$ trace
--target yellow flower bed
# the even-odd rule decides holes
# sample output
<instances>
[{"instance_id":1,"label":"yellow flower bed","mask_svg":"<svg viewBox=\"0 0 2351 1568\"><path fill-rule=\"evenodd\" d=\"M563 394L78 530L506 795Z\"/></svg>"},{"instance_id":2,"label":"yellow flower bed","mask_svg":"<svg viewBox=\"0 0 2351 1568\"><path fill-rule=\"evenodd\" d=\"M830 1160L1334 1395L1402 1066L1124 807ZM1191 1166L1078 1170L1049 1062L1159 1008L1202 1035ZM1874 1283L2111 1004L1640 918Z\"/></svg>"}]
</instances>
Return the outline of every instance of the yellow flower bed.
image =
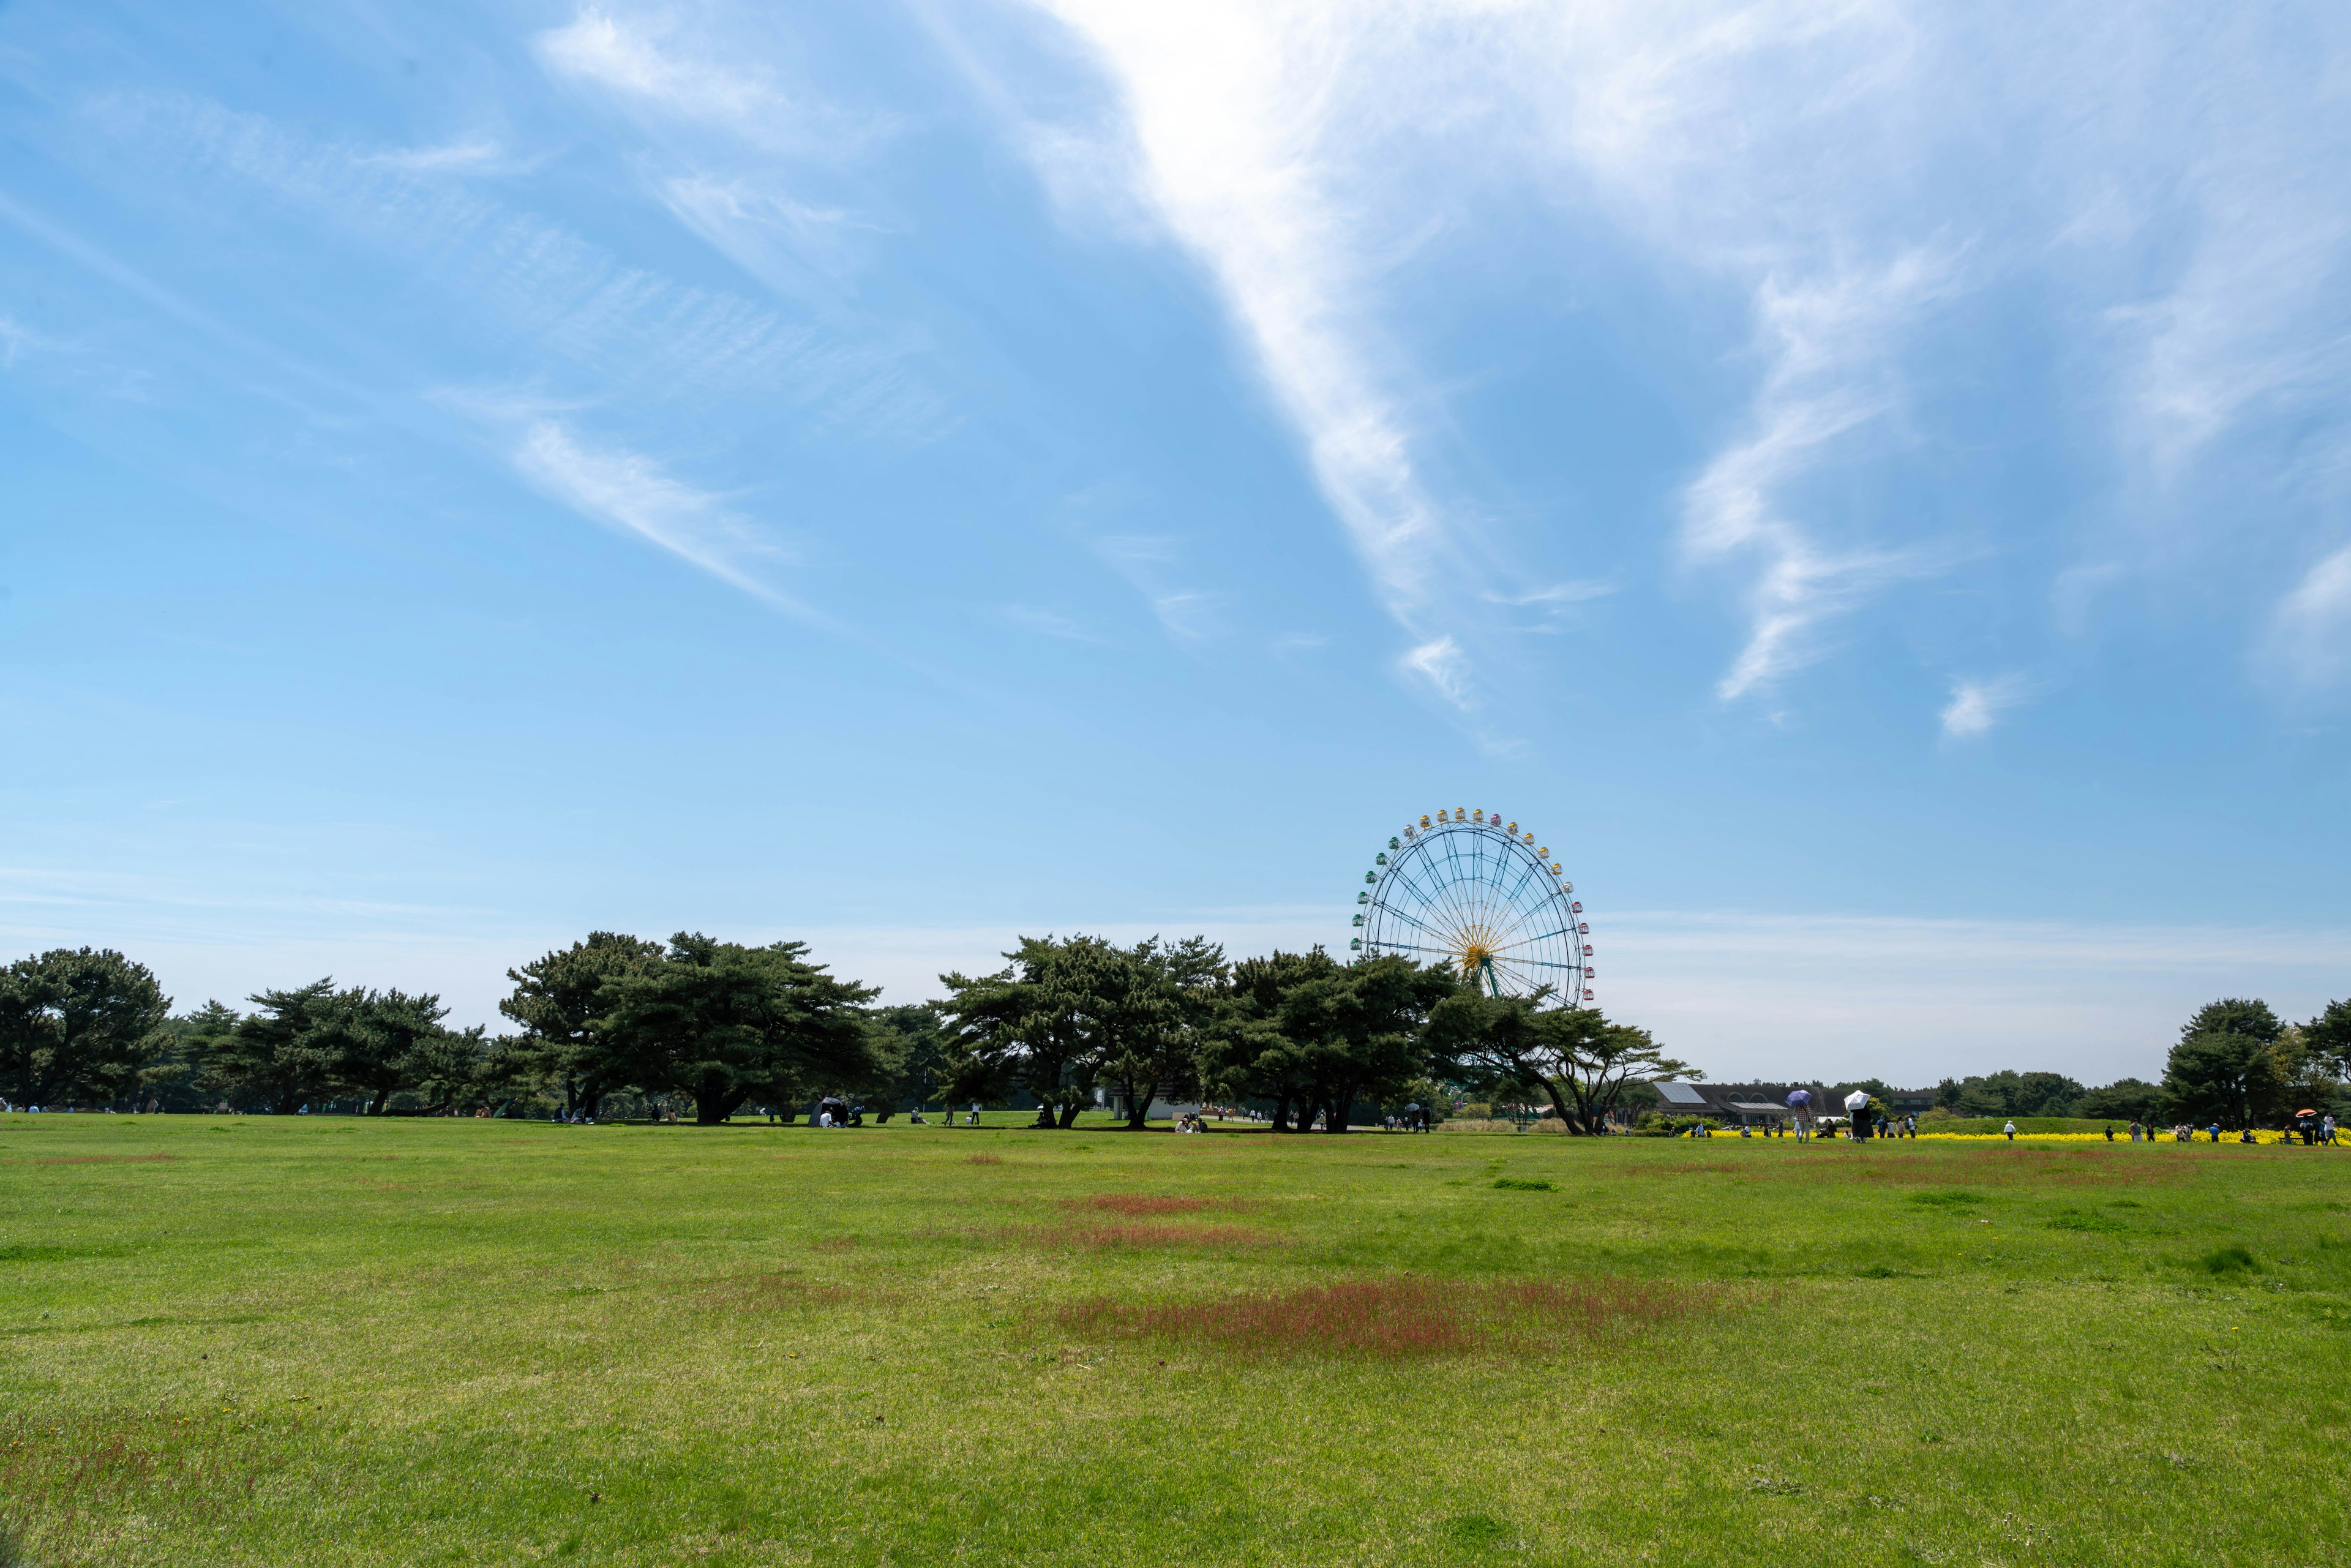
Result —
<instances>
[{"instance_id":1,"label":"yellow flower bed","mask_svg":"<svg viewBox=\"0 0 2351 1568\"><path fill-rule=\"evenodd\" d=\"M2102 1143L2107 1141L2102 1134L2033 1134L2019 1132L2014 1141L2048 1142L2081 1142ZM1933 1133L1922 1129L1917 1135L1919 1140L1937 1139L1947 1141L2006 1142L2010 1139L2004 1134L1953 1134ZM2300 1144L2298 1134L2258 1130L2255 1134L2256 1143L2261 1145ZM2194 1142L2210 1145L2209 1134L2203 1129L2197 1129ZM2237 1144L2239 1134L2224 1130L2221 1140L2222 1144ZM2121 1144L2129 1142L2127 1134L2118 1129L2112 1142ZM2165 1143L2174 1142L2168 1130L2162 1130L2156 1141Z\"/></svg>"}]
</instances>

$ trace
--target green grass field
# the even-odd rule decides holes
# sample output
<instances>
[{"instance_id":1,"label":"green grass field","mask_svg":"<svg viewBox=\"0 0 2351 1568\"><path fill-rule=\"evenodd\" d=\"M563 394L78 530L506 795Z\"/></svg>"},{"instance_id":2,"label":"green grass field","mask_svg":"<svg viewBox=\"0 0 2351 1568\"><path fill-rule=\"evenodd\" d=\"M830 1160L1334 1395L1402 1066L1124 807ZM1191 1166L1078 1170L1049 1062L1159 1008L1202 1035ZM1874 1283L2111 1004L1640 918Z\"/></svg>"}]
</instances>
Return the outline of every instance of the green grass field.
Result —
<instances>
[{"instance_id":1,"label":"green grass field","mask_svg":"<svg viewBox=\"0 0 2351 1568\"><path fill-rule=\"evenodd\" d=\"M1293 1137L930 1128L556 1127L501 1121L0 1117L0 1520L33 1564L794 1563L2341 1563L2350 1556L2351 1156L2325 1149L1573 1139L1507 1133Z\"/></svg>"}]
</instances>

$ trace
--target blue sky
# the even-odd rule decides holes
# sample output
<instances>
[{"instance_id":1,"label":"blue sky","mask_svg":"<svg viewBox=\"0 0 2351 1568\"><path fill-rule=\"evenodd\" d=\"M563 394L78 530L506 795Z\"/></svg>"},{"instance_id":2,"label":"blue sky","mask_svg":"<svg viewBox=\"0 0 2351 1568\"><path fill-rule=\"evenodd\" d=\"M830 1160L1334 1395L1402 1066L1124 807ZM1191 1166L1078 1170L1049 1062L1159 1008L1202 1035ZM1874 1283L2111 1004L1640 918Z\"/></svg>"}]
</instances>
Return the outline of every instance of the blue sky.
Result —
<instances>
[{"instance_id":1,"label":"blue sky","mask_svg":"<svg viewBox=\"0 0 2351 1568\"><path fill-rule=\"evenodd\" d=\"M1363 867L1406 817L1457 805L1504 810L1551 841L1591 904L1600 998L1719 1076L1874 1073L1906 1082L2011 1065L2151 1076L2179 1017L2214 994L2258 993L2299 1017L2351 990L2345 791L2351 746L2351 16L2334 6L1043 4L219 4L204 5L0 3L0 937L118 946L152 963L183 1005L316 977L441 990L465 1020L490 1019L505 967L593 927L794 937L904 1000L1031 931L1209 932L1239 951L1343 940Z\"/></svg>"}]
</instances>

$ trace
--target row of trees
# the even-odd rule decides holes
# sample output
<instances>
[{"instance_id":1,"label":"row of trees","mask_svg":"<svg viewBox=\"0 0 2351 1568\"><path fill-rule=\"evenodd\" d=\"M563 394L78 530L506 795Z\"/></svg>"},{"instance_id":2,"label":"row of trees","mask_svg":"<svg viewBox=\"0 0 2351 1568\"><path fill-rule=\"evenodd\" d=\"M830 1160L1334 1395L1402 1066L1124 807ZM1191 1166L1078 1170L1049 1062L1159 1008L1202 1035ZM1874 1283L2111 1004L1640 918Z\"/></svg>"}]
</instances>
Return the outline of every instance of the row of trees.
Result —
<instances>
[{"instance_id":1,"label":"row of trees","mask_svg":"<svg viewBox=\"0 0 2351 1568\"><path fill-rule=\"evenodd\" d=\"M552 1096L567 1111L595 1114L613 1095L691 1101L696 1121L720 1123L752 1103L784 1110L829 1092L881 1105L1031 1103L1040 1126L1069 1128L1083 1108L1108 1102L1140 1128L1155 1099L1249 1101L1270 1107L1275 1130L1344 1129L1353 1110L1459 1092L1551 1104L1562 1125L1590 1133L1656 1078L1697 1075L1638 1029L1542 998L1492 998L1443 969L1389 956L1341 963L1320 949L1232 961L1204 937L1121 946L1095 936L1025 938L999 971L946 977L939 1004L874 1008L874 989L834 977L797 942L749 947L683 932L665 944L601 931L510 972L509 1034L449 1028L438 997L336 986L331 979L256 995L244 1013L215 1001L178 1017L148 968L110 951L58 948L0 970L0 1091L22 1103L218 1103L283 1113L338 1102L369 1113ZM2067 1115L2273 1125L2304 1106L2341 1110L2351 1069L2351 999L2293 1025L2259 1000L2224 998L2200 1009L2182 1026L2159 1083L2128 1078L2094 1090L2059 1073L2007 1071L1942 1082L1937 1103L1963 1116Z\"/></svg>"},{"instance_id":2,"label":"row of trees","mask_svg":"<svg viewBox=\"0 0 2351 1568\"><path fill-rule=\"evenodd\" d=\"M2219 1121L2232 1127L2280 1124L2303 1108L2341 1111L2351 1072L2351 1000L2337 1000L2305 1023L2284 1023L2264 1001L2225 998L2200 1008L2184 1023L2169 1051L2160 1082L2129 1077L2092 1088L2061 1073L2006 1071L1940 1082L1936 1106L1967 1117L2070 1116L2157 1123Z\"/></svg>"},{"instance_id":3,"label":"row of trees","mask_svg":"<svg viewBox=\"0 0 2351 1568\"><path fill-rule=\"evenodd\" d=\"M1490 998L1444 968L1388 956L1339 962L1320 948L1231 962L1206 938L1122 947L1096 937L1025 940L1004 969L981 977L948 974L935 1069L946 1097L1003 1100L1017 1092L1038 1103L1038 1126L1067 1128L1099 1092L1123 1108L1129 1126L1140 1128L1154 1097L1249 1101L1270 1106L1273 1131L1344 1130L1356 1107L1426 1103L1451 1090L1551 1099L1564 1126L1594 1133L1632 1083L1688 1071L1638 1029L1611 1023L1594 1009L1552 1008L1547 998Z\"/></svg>"},{"instance_id":4,"label":"row of trees","mask_svg":"<svg viewBox=\"0 0 2351 1568\"><path fill-rule=\"evenodd\" d=\"M0 977L0 1073L21 1103L218 1103L282 1113L337 1103L371 1113L551 1094L567 1112L594 1113L614 1095L689 1099L697 1122L723 1122L748 1103L789 1109L825 1092L881 1103L1033 1103L1040 1126L1069 1128L1083 1108L1108 1102L1139 1129L1155 1099L1206 1098L1270 1104L1275 1130L1345 1129L1353 1111L1465 1091L1552 1102L1563 1125L1594 1132L1632 1085L1690 1069L1666 1057L1644 1031L1540 998L1491 998L1460 983L1453 972L1389 956L1341 963L1321 949L1231 962L1206 937L1121 946L1095 936L1026 938L995 973L942 976L947 996L936 1005L875 1008L873 989L833 977L796 942L753 947L682 933L665 944L601 931L514 970L501 1012L518 1028L495 1039L479 1028L451 1030L438 997L317 983L256 994L243 1013L216 1001L176 1018L150 971L115 953L60 950L19 962Z\"/></svg>"}]
</instances>

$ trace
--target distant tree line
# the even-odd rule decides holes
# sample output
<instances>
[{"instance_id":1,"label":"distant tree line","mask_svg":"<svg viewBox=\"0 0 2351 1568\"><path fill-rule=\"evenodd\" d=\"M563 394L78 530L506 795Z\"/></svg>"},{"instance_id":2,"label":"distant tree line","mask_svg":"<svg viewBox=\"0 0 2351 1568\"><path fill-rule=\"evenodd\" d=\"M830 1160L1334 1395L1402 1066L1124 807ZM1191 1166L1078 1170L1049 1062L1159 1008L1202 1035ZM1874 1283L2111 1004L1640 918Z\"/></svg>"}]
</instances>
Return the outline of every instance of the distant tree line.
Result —
<instances>
[{"instance_id":1,"label":"distant tree line","mask_svg":"<svg viewBox=\"0 0 2351 1568\"><path fill-rule=\"evenodd\" d=\"M0 976L0 1092L24 1103L295 1113L332 1108L369 1114L525 1105L594 1116L611 1103L689 1105L697 1123L721 1123L749 1106L789 1116L822 1094L873 1103L883 1116L904 1105L1023 1103L1036 1107L1038 1126L1069 1128L1081 1111L1106 1103L1140 1129L1155 1101L1213 1100L1268 1107L1274 1130L1343 1132L1363 1108L1431 1106L1468 1092L1549 1101L1571 1131L1594 1132L1626 1094L1652 1078L1689 1072L1639 1030L1541 998L1493 999L1451 971L1390 956L1340 962L1320 948L1231 962L1204 936L1121 945L1092 936L1024 938L997 972L941 977L946 997L932 1005L875 1007L873 988L834 977L797 942L749 946L683 932L666 943L601 931L507 972L513 989L499 1006L513 1032L450 1028L439 997L337 985L331 978L174 1016L151 971L114 952L58 950L21 960Z\"/></svg>"},{"instance_id":2,"label":"distant tree line","mask_svg":"<svg viewBox=\"0 0 2351 1568\"><path fill-rule=\"evenodd\" d=\"M1343 1130L1361 1109L1438 1104L1458 1094L1549 1106L1561 1126L1596 1133L1614 1112L1654 1103L1652 1082L1698 1075L1639 1029L1544 997L1492 998L1446 968L1389 956L1339 961L1320 948L1231 961L1205 936L1120 945L1094 936L1024 938L996 972L943 976L939 1002L877 1008L875 988L835 977L797 942L749 946L683 932L664 943L601 931L514 969L500 1009L514 1031L451 1028L438 996L316 982L175 1015L151 970L112 950L56 948L0 970L0 1095L16 1103L291 1113L332 1108L371 1114L527 1106L595 1116L611 1105L688 1107L697 1123L720 1123L751 1106L789 1117L822 1094L872 1103L883 1116L907 1105L1029 1103L1040 1127L1069 1128L1081 1111L1106 1103L1139 1129L1155 1101L1206 1100L1265 1107L1275 1131ZM2159 1083L2127 1078L2094 1089L2059 1073L2004 1071L1941 1082L1937 1106L1965 1116L2068 1116L2273 1125L2305 1106L2343 1113L2351 1061L2351 999L2290 1025L2261 1001L2228 998L2199 1009L2180 1030Z\"/></svg>"},{"instance_id":3,"label":"distant tree line","mask_svg":"<svg viewBox=\"0 0 2351 1568\"><path fill-rule=\"evenodd\" d=\"M2160 1124L2220 1123L2231 1129L2283 1124L2305 1108L2346 1117L2351 1106L2351 1000L2336 1000L2304 1024L2286 1023L2261 1000L2225 998L2199 1008L2180 1028L2158 1082L2128 1076L2095 1088L2056 1072L2010 1071L1939 1082L1935 1106L1963 1117L2080 1117ZM1838 1085L1838 1093L1857 1087L1887 1093L1881 1083Z\"/></svg>"}]
</instances>

